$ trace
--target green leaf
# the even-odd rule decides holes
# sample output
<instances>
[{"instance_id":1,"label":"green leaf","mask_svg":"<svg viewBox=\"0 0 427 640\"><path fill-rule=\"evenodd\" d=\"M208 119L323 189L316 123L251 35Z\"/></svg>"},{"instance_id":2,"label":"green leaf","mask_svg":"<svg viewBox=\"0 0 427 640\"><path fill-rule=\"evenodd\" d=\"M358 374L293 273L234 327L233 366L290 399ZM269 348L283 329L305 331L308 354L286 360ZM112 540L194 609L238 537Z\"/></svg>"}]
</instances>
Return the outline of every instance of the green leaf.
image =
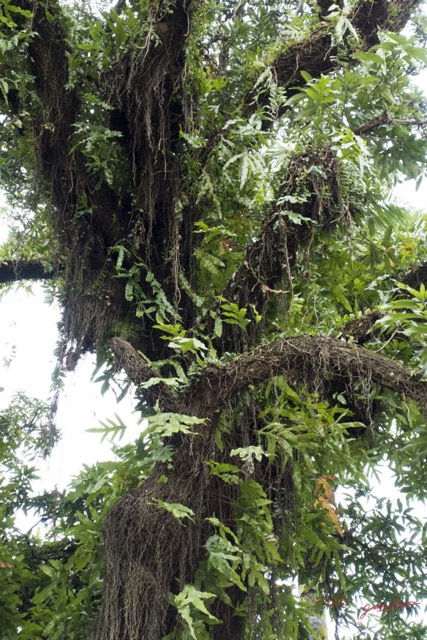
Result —
<instances>
[{"instance_id":1,"label":"green leaf","mask_svg":"<svg viewBox=\"0 0 427 640\"><path fill-rule=\"evenodd\" d=\"M265 452L261 446L256 446L252 445L247 447L232 449L230 452L230 456L237 456L244 460L250 460L254 458L259 461L261 461L263 457L267 456L266 452Z\"/></svg>"},{"instance_id":2,"label":"green leaf","mask_svg":"<svg viewBox=\"0 0 427 640\"><path fill-rule=\"evenodd\" d=\"M157 499L153 499L153 503L164 509L169 513L175 518L181 521L187 518L194 522L195 513L192 509L183 505L179 503L173 503L165 502L161 500Z\"/></svg>"}]
</instances>

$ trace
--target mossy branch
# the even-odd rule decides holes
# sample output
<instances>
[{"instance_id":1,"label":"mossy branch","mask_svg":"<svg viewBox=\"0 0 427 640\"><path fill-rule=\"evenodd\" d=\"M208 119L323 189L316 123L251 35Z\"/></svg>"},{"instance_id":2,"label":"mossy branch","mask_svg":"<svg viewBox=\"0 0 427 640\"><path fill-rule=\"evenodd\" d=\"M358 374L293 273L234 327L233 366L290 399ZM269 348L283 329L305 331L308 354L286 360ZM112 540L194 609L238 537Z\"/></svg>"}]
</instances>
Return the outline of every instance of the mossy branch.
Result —
<instances>
[{"instance_id":1,"label":"mossy branch","mask_svg":"<svg viewBox=\"0 0 427 640\"><path fill-rule=\"evenodd\" d=\"M358 382L378 385L391 389L405 398L416 401L422 409L427 407L427 381L400 364L376 352L329 337L300 335L259 347L239 356L222 366L210 366L205 369L202 376L187 392L188 403L196 410L196 415L207 415L222 407L227 406L234 396L250 386L259 384L279 375L285 376L292 382L306 385L322 394L333 378L340 378L353 386Z\"/></svg>"},{"instance_id":2,"label":"mossy branch","mask_svg":"<svg viewBox=\"0 0 427 640\"><path fill-rule=\"evenodd\" d=\"M181 412L208 418L226 406L245 388L265 382L278 375L283 375L292 383L306 386L324 395L332 380L340 379L352 389L359 381L365 389L374 383L390 389L408 399L415 400L421 408L427 407L427 381L397 362L374 351L329 337L300 335L261 346L236 357L223 365L209 365L202 372L201 376L180 396L175 396L163 382L145 390L144 395L150 405L159 404L163 410ZM113 338L108 343L118 365L137 386L158 376L130 344L119 338Z\"/></svg>"}]
</instances>

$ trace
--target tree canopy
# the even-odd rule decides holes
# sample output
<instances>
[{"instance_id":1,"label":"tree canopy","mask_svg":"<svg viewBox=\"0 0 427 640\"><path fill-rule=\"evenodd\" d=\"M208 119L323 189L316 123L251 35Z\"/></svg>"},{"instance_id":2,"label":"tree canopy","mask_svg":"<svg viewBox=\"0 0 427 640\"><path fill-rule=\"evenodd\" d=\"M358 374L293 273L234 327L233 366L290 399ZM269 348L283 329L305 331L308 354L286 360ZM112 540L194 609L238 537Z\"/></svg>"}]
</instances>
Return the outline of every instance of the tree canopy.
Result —
<instances>
[{"instance_id":1,"label":"tree canopy","mask_svg":"<svg viewBox=\"0 0 427 640\"><path fill-rule=\"evenodd\" d=\"M313 622L329 601L339 637L350 627L354 638L407 639L425 638L426 626L410 619L425 591L425 525L418 520L409 501L426 499L427 401L427 216L396 205L390 194L397 181L422 178L425 158L426 106L412 79L425 62L422 0L128 0L75 3L56 0L3 0L0 10L0 185L7 195L14 231L0 250L0 282L4 288L17 280L41 280L63 308L54 393L85 352L97 353L98 374L105 388L121 380L120 398L135 384L135 405L147 424L135 444L114 448L120 460L85 468L67 492L32 493L30 461L50 451L58 436L52 424L56 395L51 406L20 396L0 415L1 521L0 528L0 637L5 640L167 640L315 638ZM406 503L372 497L372 476L385 461ZM37 513L49 531L44 537L18 531L14 521L20 509ZM358 598L383 608L376 625L354 605ZM113 417L102 431L115 435L126 427Z\"/></svg>"}]
</instances>

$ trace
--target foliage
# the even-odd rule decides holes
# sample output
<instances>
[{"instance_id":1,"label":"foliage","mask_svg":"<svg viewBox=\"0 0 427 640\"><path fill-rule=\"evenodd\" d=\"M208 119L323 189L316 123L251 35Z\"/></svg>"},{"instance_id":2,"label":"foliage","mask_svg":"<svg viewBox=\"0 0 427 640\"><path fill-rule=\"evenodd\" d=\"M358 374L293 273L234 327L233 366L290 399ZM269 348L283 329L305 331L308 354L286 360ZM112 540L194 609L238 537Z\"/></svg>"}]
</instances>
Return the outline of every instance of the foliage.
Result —
<instances>
[{"instance_id":1,"label":"foliage","mask_svg":"<svg viewBox=\"0 0 427 640\"><path fill-rule=\"evenodd\" d=\"M425 499L427 350L426 333L426 216L397 206L389 195L393 184L407 178L421 181L425 157L425 103L411 80L425 61L419 0L291 1L177 0L158 3L124 0L109 8L104 4L6 0L0 10L0 179L12 210L12 234L0 252L0 282L7 282L6 271L32 261L55 273L55 289L64 310L57 376L64 366L72 369L82 352L96 351L104 389L119 379L120 368L137 387L135 402L147 424L134 445L112 447L118 459L86 468L65 492L32 493L36 455L48 453L56 437L46 406L19 396L0 416L0 488L3 517L0 532L1 639L81 640L91 633L92 640L242 638L266 640L313 637L326 600L349 601L350 607L332 607L338 636L344 624L353 627L355 637L421 638L426 629L402 609L383 611L379 622L366 630L355 603L422 600L425 563L424 530L411 499ZM372 496L373 476L385 461L402 496L396 502ZM43 529L23 533L15 523L21 509L38 517ZM94 430L114 440L127 426L116 415Z\"/></svg>"}]
</instances>

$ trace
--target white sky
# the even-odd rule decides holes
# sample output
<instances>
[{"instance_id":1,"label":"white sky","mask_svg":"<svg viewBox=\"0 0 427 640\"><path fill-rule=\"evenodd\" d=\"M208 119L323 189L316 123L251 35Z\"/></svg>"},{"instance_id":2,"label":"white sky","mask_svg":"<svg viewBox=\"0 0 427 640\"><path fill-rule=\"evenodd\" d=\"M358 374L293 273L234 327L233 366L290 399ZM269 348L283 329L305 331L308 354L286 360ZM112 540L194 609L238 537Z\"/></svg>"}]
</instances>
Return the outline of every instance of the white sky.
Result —
<instances>
[{"instance_id":1,"label":"white sky","mask_svg":"<svg viewBox=\"0 0 427 640\"><path fill-rule=\"evenodd\" d=\"M52 490L56 485L59 491L67 486L71 477L77 475L83 464L89 464L112 457L110 445L107 440L100 444L100 434L85 432L90 428L99 427L100 420L111 419L116 412L128 427L120 444L135 440L141 430L137 415L132 413L131 393L118 405L113 392L107 392L103 397L100 392L100 385L90 381L94 368L94 359L86 356L79 364L75 372L67 373L64 391L60 395L56 422L63 436L48 461L41 462L40 472L43 480L37 486ZM0 395L0 408L6 407L14 393L22 391L29 396L48 400L50 393L52 372L55 365L54 351L58 337L57 324L61 316L57 305L47 305L44 301L44 295L41 285L33 284L33 293L27 291L17 285L0 299L0 386L5 388Z\"/></svg>"}]
</instances>

